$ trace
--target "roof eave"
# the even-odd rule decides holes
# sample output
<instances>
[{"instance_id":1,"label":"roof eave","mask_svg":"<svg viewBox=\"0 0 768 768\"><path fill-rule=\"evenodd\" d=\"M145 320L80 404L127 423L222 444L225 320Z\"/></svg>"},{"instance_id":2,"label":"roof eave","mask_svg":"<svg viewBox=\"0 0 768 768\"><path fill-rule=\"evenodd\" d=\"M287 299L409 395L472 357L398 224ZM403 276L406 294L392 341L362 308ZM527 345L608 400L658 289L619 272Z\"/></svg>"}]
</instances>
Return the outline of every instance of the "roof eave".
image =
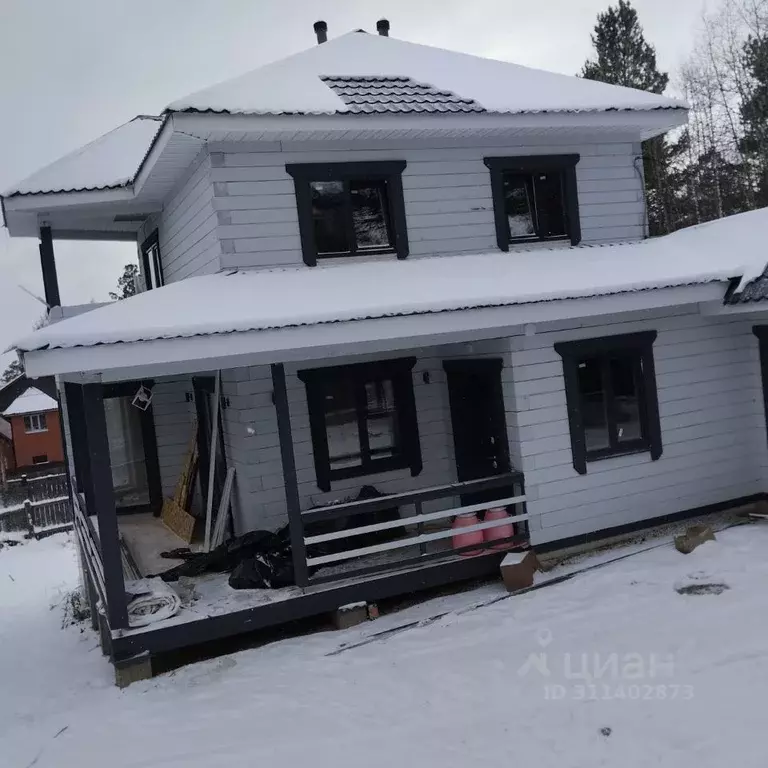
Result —
<instances>
[{"instance_id":1,"label":"roof eave","mask_svg":"<svg viewBox=\"0 0 768 768\"><path fill-rule=\"evenodd\" d=\"M191 337L25 351L21 353L28 376L70 375L103 381L120 381L144 376L175 375L213 369L283 362L307 361L354 353L393 351L399 349L484 339L517 332L527 324L615 314L722 300L726 281L714 280L706 283L626 292L590 297L552 300L498 307L459 310L321 324L271 330L208 334Z\"/></svg>"},{"instance_id":2,"label":"roof eave","mask_svg":"<svg viewBox=\"0 0 768 768\"><path fill-rule=\"evenodd\" d=\"M213 111L186 111L173 113L173 122L176 127L205 140L220 140L220 136L234 131L266 137L289 133L298 138L320 132L346 134L356 130L360 136L385 130L404 134L413 133L437 136L460 132L465 134L502 133L507 132L558 129L633 133L645 140L687 123L688 110L683 106L640 110L618 110L567 112L537 112L498 114L493 113L403 114L318 114L296 115L248 114Z\"/></svg>"}]
</instances>

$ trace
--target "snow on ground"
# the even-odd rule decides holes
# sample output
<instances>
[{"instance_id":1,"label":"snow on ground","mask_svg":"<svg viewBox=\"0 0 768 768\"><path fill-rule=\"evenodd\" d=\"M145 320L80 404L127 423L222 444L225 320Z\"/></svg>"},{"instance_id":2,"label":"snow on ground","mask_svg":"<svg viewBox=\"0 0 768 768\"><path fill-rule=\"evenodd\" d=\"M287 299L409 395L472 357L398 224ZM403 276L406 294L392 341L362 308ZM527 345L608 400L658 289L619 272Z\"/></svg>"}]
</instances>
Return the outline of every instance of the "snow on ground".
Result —
<instances>
[{"instance_id":1,"label":"snow on ground","mask_svg":"<svg viewBox=\"0 0 768 768\"><path fill-rule=\"evenodd\" d=\"M0 764L11 766L109 766L113 768L214 768L237 765L429 766L536 765L540 768L578 766L720 766L737 758L741 766L764 766L767 754L763 700L768 680L768 524L732 528L686 557L664 546L574 577L569 581L471 610L479 603L504 594L496 585L421 604L357 628L291 639L187 667L121 691L111 685L111 672L90 629L61 628L61 597L77 583L77 571L71 543L65 535L0 550ZM451 610L434 622L376 640L374 633ZM680 595L675 589L692 584L726 584L722 594ZM333 653L367 638L373 642Z\"/></svg>"}]
</instances>

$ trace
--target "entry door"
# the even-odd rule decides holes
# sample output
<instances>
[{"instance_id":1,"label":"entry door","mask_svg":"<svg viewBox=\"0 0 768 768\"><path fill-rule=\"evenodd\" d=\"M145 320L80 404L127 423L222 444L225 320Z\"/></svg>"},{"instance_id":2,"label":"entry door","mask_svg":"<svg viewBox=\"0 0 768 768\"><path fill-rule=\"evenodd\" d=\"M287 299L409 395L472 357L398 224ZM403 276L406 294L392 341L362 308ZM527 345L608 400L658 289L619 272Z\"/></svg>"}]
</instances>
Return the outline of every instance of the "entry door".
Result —
<instances>
[{"instance_id":1,"label":"entry door","mask_svg":"<svg viewBox=\"0 0 768 768\"><path fill-rule=\"evenodd\" d=\"M510 468L501 376L502 363L501 359L479 359L443 362L447 377L458 481L466 481L490 477L508 472ZM462 496L462 504L478 503L503 497L503 488L490 491Z\"/></svg>"},{"instance_id":2,"label":"entry door","mask_svg":"<svg viewBox=\"0 0 768 768\"><path fill-rule=\"evenodd\" d=\"M141 385L151 389L153 385L152 381L145 382L137 381L107 385L104 389L104 409L116 506L118 513L143 512L149 509L158 515L162 506L162 495L153 412L151 406L146 410L141 410L131 403Z\"/></svg>"}]
</instances>

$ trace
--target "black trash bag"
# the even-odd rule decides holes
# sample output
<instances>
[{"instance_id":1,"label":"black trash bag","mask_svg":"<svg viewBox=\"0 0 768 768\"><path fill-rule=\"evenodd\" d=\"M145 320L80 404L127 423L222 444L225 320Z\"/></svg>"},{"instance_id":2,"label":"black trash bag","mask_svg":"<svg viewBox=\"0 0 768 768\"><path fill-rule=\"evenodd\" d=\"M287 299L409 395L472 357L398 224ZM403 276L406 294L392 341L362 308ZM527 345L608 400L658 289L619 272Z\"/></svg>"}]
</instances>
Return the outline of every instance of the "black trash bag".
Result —
<instances>
[{"instance_id":1,"label":"black trash bag","mask_svg":"<svg viewBox=\"0 0 768 768\"><path fill-rule=\"evenodd\" d=\"M181 564L158 575L166 582L176 581L181 576L195 576L207 573L220 573L232 571L238 564L257 555L283 551L288 544L288 536L287 527L275 533L264 531L253 531L223 543L208 553L194 553Z\"/></svg>"},{"instance_id":2,"label":"black trash bag","mask_svg":"<svg viewBox=\"0 0 768 768\"><path fill-rule=\"evenodd\" d=\"M253 556L240 562L231 573L229 579L229 585L234 589L273 589L293 585L295 581L290 553L286 556L284 552Z\"/></svg>"}]
</instances>

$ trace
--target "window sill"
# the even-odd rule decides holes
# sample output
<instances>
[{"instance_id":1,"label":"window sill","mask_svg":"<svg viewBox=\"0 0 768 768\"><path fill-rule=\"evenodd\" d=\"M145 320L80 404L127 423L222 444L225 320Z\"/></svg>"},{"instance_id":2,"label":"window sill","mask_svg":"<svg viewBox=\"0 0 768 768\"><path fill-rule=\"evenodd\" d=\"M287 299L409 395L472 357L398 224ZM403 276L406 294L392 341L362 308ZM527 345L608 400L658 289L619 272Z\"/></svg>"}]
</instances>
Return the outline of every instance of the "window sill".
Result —
<instances>
[{"instance_id":1,"label":"window sill","mask_svg":"<svg viewBox=\"0 0 768 768\"><path fill-rule=\"evenodd\" d=\"M397 457L385 460L381 460L366 466L358 466L338 469L330 471L329 478L331 482L348 479L367 477L397 470L411 470L411 463L404 458Z\"/></svg>"},{"instance_id":2,"label":"window sill","mask_svg":"<svg viewBox=\"0 0 768 768\"><path fill-rule=\"evenodd\" d=\"M522 251L543 250L564 250L574 247L569 239L560 239L556 240L547 240L527 241L509 242L509 253Z\"/></svg>"},{"instance_id":3,"label":"window sill","mask_svg":"<svg viewBox=\"0 0 768 768\"><path fill-rule=\"evenodd\" d=\"M643 445L615 451L587 453L586 460L588 464L600 461L647 453L650 456L651 447L647 445Z\"/></svg>"},{"instance_id":4,"label":"window sill","mask_svg":"<svg viewBox=\"0 0 768 768\"><path fill-rule=\"evenodd\" d=\"M392 251L369 253L362 253L353 255L341 256L318 256L316 266L329 266L355 263L353 264L368 262L397 260L398 256L397 252L393 250Z\"/></svg>"},{"instance_id":5,"label":"window sill","mask_svg":"<svg viewBox=\"0 0 768 768\"><path fill-rule=\"evenodd\" d=\"M43 430L25 430L25 434L41 434L46 433L50 430L46 429L41 429Z\"/></svg>"}]
</instances>

